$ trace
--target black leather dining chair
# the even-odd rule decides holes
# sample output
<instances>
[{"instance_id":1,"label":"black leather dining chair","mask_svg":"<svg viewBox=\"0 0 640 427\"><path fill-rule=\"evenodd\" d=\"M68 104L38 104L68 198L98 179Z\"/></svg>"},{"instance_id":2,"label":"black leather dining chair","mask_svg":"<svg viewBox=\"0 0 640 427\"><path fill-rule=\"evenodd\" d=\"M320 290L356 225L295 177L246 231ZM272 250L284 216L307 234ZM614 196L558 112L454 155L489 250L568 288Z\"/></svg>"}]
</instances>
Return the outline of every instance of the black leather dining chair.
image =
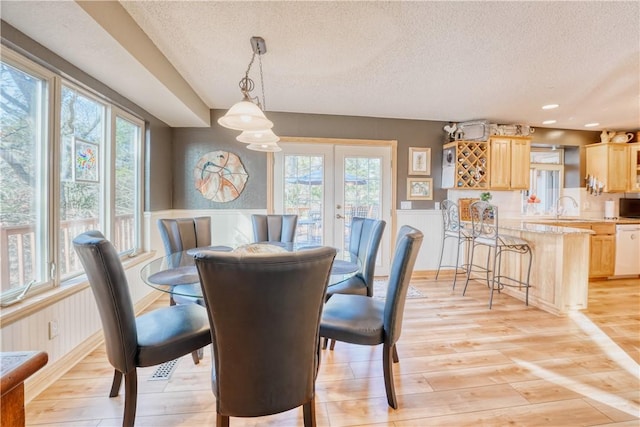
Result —
<instances>
[{"instance_id":1,"label":"black leather dining chair","mask_svg":"<svg viewBox=\"0 0 640 427\"><path fill-rule=\"evenodd\" d=\"M211 224L211 217L180 218L161 218L157 220L158 227L165 251L165 255L181 252L193 248L210 246L212 241ZM170 292L170 305L194 303L204 305L203 299L177 294ZM195 364L198 364L202 356L202 350L192 352L192 357Z\"/></svg>"},{"instance_id":2,"label":"black leather dining chair","mask_svg":"<svg viewBox=\"0 0 640 427\"><path fill-rule=\"evenodd\" d=\"M398 406L394 386L392 361L398 363L396 344L401 333L405 302L409 284L417 255L423 239L423 233L412 227L404 225L400 230L398 235L388 283L388 287L385 301L361 295L334 294L325 304L320 326L320 336L349 343L365 345L376 345L383 344L383 363L384 379L388 403L395 410Z\"/></svg>"},{"instance_id":3,"label":"black leather dining chair","mask_svg":"<svg viewBox=\"0 0 640 427\"><path fill-rule=\"evenodd\" d=\"M373 296L373 287L376 261L382 237L386 224L385 220L370 219L366 218L352 217L349 245L348 251L358 258L361 266L357 274L341 283L331 286L328 291L328 295L339 294L356 294L360 295Z\"/></svg>"},{"instance_id":4,"label":"black leather dining chair","mask_svg":"<svg viewBox=\"0 0 640 427\"><path fill-rule=\"evenodd\" d=\"M279 215L266 215L252 214L252 221L254 237L254 242L270 242L293 243L295 238L298 216L293 214Z\"/></svg>"},{"instance_id":5,"label":"black leather dining chair","mask_svg":"<svg viewBox=\"0 0 640 427\"><path fill-rule=\"evenodd\" d=\"M355 275L340 283L333 285L328 289L327 298L334 294L351 294L373 296L373 291L376 260L386 223L384 220L371 219L358 217L353 217L351 223L349 246L349 252L359 259L360 269ZM333 350L335 346L335 339L330 344L330 349ZM327 339L323 344L323 349L327 347Z\"/></svg>"},{"instance_id":6,"label":"black leather dining chair","mask_svg":"<svg viewBox=\"0 0 640 427\"><path fill-rule=\"evenodd\" d=\"M274 414L302 406L305 427L315 426L315 381L320 362L319 339L319 323L332 263L337 251L329 247L320 247L303 251L262 254L204 251L196 253L195 259L209 316L213 343L212 388L216 399L217 427L229 426L229 417L254 417Z\"/></svg>"},{"instance_id":7,"label":"black leather dining chair","mask_svg":"<svg viewBox=\"0 0 640 427\"><path fill-rule=\"evenodd\" d=\"M166 255L198 247L211 246L211 217L206 217L182 218L162 218L157 220L158 226L163 243Z\"/></svg>"},{"instance_id":8,"label":"black leather dining chair","mask_svg":"<svg viewBox=\"0 0 640 427\"><path fill-rule=\"evenodd\" d=\"M211 337L206 309L198 304L177 305L157 309L137 317L135 316L126 275L118 254L112 244L98 231L88 231L76 237L73 242L75 250L84 268L94 296L103 327L107 357L110 363L115 369L110 397L118 396L123 376L125 380L125 402L123 426L134 426L137 400L137 368L157 365L177 358L190 353L211 343Z\"/></svg>"}]
</instances>

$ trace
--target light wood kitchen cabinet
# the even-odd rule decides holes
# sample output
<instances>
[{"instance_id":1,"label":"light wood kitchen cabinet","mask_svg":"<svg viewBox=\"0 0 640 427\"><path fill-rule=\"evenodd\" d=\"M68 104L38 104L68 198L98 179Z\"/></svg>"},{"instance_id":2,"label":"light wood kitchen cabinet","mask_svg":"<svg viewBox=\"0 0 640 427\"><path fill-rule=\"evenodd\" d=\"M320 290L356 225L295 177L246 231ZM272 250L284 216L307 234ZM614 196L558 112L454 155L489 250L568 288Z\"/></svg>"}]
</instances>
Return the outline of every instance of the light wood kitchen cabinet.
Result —
<instances>
[{"instance_id":1,"label":"light wood kitchen cabinet","mask_svg":"<svg viewBox=\"0 0 640 427\"><path fill-rule=\"evenodd\" d=\"M604 184L602 192L626 192L628 187L630 162L629 159L629 149L628 144L616 143L598 143L586 146L586 173Z\"/></svg>"},{"instance_id":2,"label":"light wood kitchen cabinet","mask_svg":"<svg viewBox=\"0 0 640 427\"><path fill-rule=\"evenodd\" d=\"M629 164L630 172L629 179L627 189L627 191L634 192L640 192L640 143L634 143L632 144L628 144L628 148L630 153L630 166Z\"/></svg>"},{"instance_id":3,"label":"light wood kitchen cabinet","mask_svg":"<svg viewBox=\"0 0 640 427\"><path fill-rule=\"evenodd\" d=\"M491 137L489 142L490 144L490 157L491 163L490 174L490 188L498 190L521 189L529 189L530 150L530 138L514 137Z\"/></svg>"},{"instance_id":4,"label":"light wood kitchen cabinet","mask_svg":"<svg viewBox=\"0 0 640 427\"><path fill-rule=\"evenodd\" d=\"M614 275L615 263L615 223L584 221L586 222L576 221L566 221L558 220L560 221L547 223L547 224L565 227L589 229L595 233L590 236L589 267L589 278L609 277Z\"/></svg>"}]
</instances>

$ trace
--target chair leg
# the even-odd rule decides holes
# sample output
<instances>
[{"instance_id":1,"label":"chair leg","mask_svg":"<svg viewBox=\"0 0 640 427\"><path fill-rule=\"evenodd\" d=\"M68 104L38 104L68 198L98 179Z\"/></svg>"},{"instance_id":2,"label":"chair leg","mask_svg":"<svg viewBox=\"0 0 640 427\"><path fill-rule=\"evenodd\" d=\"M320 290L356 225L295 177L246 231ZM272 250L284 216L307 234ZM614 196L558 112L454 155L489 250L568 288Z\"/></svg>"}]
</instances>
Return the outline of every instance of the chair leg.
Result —
<instances>
[{"instance_id":1,"label":"chair leg","mask_svg":"<svg viewBox=\"0 0 640 427\"><path fill-rule=\"evenodd\" d=\"M201 349L197 350L196 350L191 353L194 364L199 364L200 360L200 353Z\"/></svg>"},{"instance_id":2,"label":"chair leg","mask_svg":"<svg viewBox=\"0 0 640 427\"><path fill-rule=\"evenodd\" d=\"M110 397L114 397L118 396L120 387L121 385L123 375L120 371L116 370L114 370L114 375L111 390L109 396Z\"/></svg>"},{"instance_id":3,"label":"chair leg","mask_svg":"<svg viewBox=\"0 0 640 427\"><path fill-rule=\"evenodd\" d=\"M491 247L488 247L487 252L487 259L485 264L486 266L486 275L487 287L491 286L490 285L490 282L489 277L491 272L489 268L491 255ZM493 275L495 278L495 253L494 256L494 266Z\"/></svg>"},{"instance_id":4,"label":"chair leg","mask_svg":"<svg viewBox=\"0 0 640 427\"><path fill-rule=\"evenodd\" d=\"M467 275L462 295L464 296L469 282L473 261L475 249L475 244L472 243L470 254L469 262L467 266Z\"/></svg>"},{"instance_id":5,"label":"chair leg","mask_svg":"<svg viewBox=\"0 0 640 427\"><path fill-rule=\"evenodd\" d=\"M527 274L526 285L526 297L525 302L528 307L529 290L530 286L530 277L532 262L532 252L530 248L531 247L528 247L529 261Z\"/></svg>"},{"instance_id":6,"label":"chair leg","mask_svg":"<svg viewBox=\"0 0 640 427\"><path fill-rule=\"evenodd\" d=\"M315 398L313 398L308 402L303 405L303 411L304 427L316 427L315 404Z\"/></svg>"},{"instance_id":7,"label":"chair leg","mask_svg":"<svg viewBox=\"0 0 640 427\"><path fill-rule=\"evenodd\" d=\"M328 338L324 337L322 339L322 350L325 350L327 347L329 340Z\"/></svg>"},{"instance_id":8,"label":"chair leg","mask_svg":"<svg viewBox=\"0 0 640 427\"><path fill-rule=\"evenodd\" d=\"M331 339L330 350L333 351L335 347L336 341L335 339Z\"/></svg>"},{"instance_id":9,"label":"chair leg","mask_svg":"<svg viewBox=\"0 0 640 427\"><path fill-rule=\"evenodd\" d=\"M437 280L439 275L442 263L444 250L445 248L446 236L442 241L442 245L439 259L437 272L435 278Z\"/></svg>"},{"instance_id":10,"label":"chair leg","mask_svg":"<svg viewBox=\"0 0 640 427\"><path fill-rule=\"evenodd\" d=\"M123 427L133 427L134 425L136 412L137 398L137 372L136 369L124 375L125 383L125 404L123 422Z\"/></svg>"},{"instance_id":11,"label":"chair leg","mask_svg":"<svg viewBox=\"0 0 640 427\"><path fill-rule=\"evenodd\" d=\"M495 250L493 268L493 275L491 283L490 297L489 302L489 309L493 308L492 307L492 303L494 291L497 285L499 291L500 283L500 264L502 253L502 251L497 248ZM495 282L497 277L497 283ZM497 276L495 275L497 271ZM490 254L490 248L489 251Z\"/></svg>"},{"instance_id":12,"label":"chair leg","mask_svg":"<svg viewBox=\"0 0 640 427\"><path fill-rule=\"evenodd\" d=\"M455 290L456 282L457 282L458 270L459 262L460 248L460 244L461 240L458 240L457 248L456 259L454 274L454 279L453 283L452 290Z\"/></svg>"},{"instance_id":13,"label":"chair leg","mask_svg":"<svg viewBox=\"0 0 640 427\"><path fill-rule=\"evenodd\" d=\"M397 351L397 347L394 343L393 348L393 361L394 363L398 363L399 361L399 359Z\"/></svg>"},{"instance_id":14,"label":"chair leg","mask_svg":"<svg viewBox=\"0 0 640 427\"><path fill-rule=\"evenodd\" d=\"M229 416L222 415L219 413L217 413L216 422L216 427L229 427Z\"/></svg>"},{"instance_id":15,"label":"chair leg","mask_svg":"<svg viewBox=\"0 0 640 427\"><path fill-rule=\"evenodd\" d=\"M388 405L394 409L397 409L397 402L394 385L393 378L393 371L392 367L393 353L393 347L386 343L383 343L383 363L384 379Z\"/></svg>"}]
</instances>

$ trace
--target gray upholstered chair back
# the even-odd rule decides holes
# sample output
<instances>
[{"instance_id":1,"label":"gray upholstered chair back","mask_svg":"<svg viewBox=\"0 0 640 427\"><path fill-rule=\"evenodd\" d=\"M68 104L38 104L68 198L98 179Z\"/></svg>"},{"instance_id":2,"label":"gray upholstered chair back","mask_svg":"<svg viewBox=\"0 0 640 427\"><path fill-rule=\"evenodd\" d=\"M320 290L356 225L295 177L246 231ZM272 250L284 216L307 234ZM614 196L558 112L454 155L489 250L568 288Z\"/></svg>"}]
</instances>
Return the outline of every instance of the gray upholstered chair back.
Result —
<instances>
[{"instance_id":1,"label":"gray upholstered chair back","mask_svg":"<svg viewBox=\"0 0 640 427\"><path fill-rule=\"evenodd\" d=\"M211 246L211 217L196 217L194 218L160 219L157 222L164 246L166 255L198 247Z\"/></svg>"},{"instance_id":2,"label":"gray upholstered chair back","mask_svg":"<svg viewBox=\"0 0 640 427\"><path fill-rule=\"evenodd\" d=\"M79 235L73 241L74 247L84 268L97 304L103 327L108 360L115 369L123 373L128 373L136 368L135 357L137 353L137 336L135 316L125 272L119 257L113 245L99 231L93 230Z\"/></svg>"},{"instance_id":3,"label":"gray upholstered chair back","mask_svg":"<svg viewBox=\"0 0 640 427\"><path fill-rule=\"evenodd\" d=\"M349 252L357 255L360 260L362 268L358 274L366 284L368 297L373 295L373 285L376 260L382 237L386 224L383 220L370 219L366 218L352 217L349 246Z\"/></svg>"},{"instance_id":4,"label":"gray upholstered chair back","mask_svg":"<svg viewBox=\"0 0 640 427\"><path fill-rule=\"evenodd\" d=\"M294 242L296 231L298 215L263 215L253 214L252 219L254 238L254 242L277 242L290 243Z\"/></svg>"},{"instance_id":5,"label":"gray upholstered chair back","mask_svg":"<svg viewBox=\"0 0 640 427\"><path fill-rule=\"evenodd\" d=\"M327 246L303 251L252 255L206 251L196 253L196 262L209 315L213 345L212 383L218 414L245 417L273 414L300 406L314 397L314 387L319 361L319 324L331 267L336 250Z\"/></svg>"},{"instance_id":6,"label":"gray upholstered chair back","mask_svg":"<svg viewBox=\"0 0 640 427\"><path fill-rule=\"evenodd\" d=\"M385 340L390 344L395 344L400 336L402 325L405 302L409 284L415 263L423 238L423 232L409 226L405 225L400 228L397 238L395 251L391 267L388 284L384 313L384 327L386 338Z\"/></svg>"}]
</instances>

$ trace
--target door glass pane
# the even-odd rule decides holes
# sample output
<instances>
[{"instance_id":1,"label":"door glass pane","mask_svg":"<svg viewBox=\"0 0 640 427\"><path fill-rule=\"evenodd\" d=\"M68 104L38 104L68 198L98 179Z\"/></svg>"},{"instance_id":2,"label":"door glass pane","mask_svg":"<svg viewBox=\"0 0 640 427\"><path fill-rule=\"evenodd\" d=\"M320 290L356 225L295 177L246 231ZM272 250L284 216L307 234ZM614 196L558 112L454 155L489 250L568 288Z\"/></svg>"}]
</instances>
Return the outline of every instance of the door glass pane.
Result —
<instances>
[{"instance_id":1,"label":"door glass pane","mask_svg":"<svg viewBox=\"0 0 640 427\"><path fill-rule=\"evenodd\" d=\"M62 86L61 114L60 199L60 225L59 270L62 277L83 271L72 245L72 241L78 234L91 229L101 230L103 222L100 216L103 182L101 157L104 153L105 106L71 88Z\"/></svg>"},{"instance_id":2,"label":"door glass pane","mask_svg":"<svg viewBox=\"0 0 640 427\"><path fill-rule=\"evenodd\" d=\"M381 158L345 157L343 179L345 216L344 247L349 248L350 225L353 217L380 219L380 208L382 200L381 173Z\"/></svg>"},{"instance_id":3,"label":"door glass pane","mask_svg":"<svg viewBox=\"0 0 640 427\"><path fill-rule=\"evenodd\" d=\"M120 117L116 117L116 131L115 140L116 144L115 155L115 214L114 245L120 253L133 250L136 246L135 235L135 215L138 205L137 186L137 178L138 174L137 167L139 163L138 148L142 129L137 125Z\"/></svg>"},{"instance_id":4,"label":"door glass pane","mask_svg":"<svg viewBox=\"0 0 640 427\"><path fill-rule=\"evenodd\" d=\"M324 160L322 156L308 155L285 155L284 160L284 213L298 215L298 223L295 241L299 243L323 244L322 231L323 221L322 214L323 210L324 172Z\"/></svg>"},{"instance_id":5,"label":"door glass pane","mask_svg":"<svg viewBox=\"0 0 640 427\"><path fill-rule=\"evenodd\" d=\"M37 283L46 281L47 241L46 225L47 195L45 188L47 166L43 160L47 142L45 137L47 86L47 82L2 62L1 66L0 153L0 237L1 289L3 295L12 290L16 290L34 280Z\"/></svg>"}]
</instances>

